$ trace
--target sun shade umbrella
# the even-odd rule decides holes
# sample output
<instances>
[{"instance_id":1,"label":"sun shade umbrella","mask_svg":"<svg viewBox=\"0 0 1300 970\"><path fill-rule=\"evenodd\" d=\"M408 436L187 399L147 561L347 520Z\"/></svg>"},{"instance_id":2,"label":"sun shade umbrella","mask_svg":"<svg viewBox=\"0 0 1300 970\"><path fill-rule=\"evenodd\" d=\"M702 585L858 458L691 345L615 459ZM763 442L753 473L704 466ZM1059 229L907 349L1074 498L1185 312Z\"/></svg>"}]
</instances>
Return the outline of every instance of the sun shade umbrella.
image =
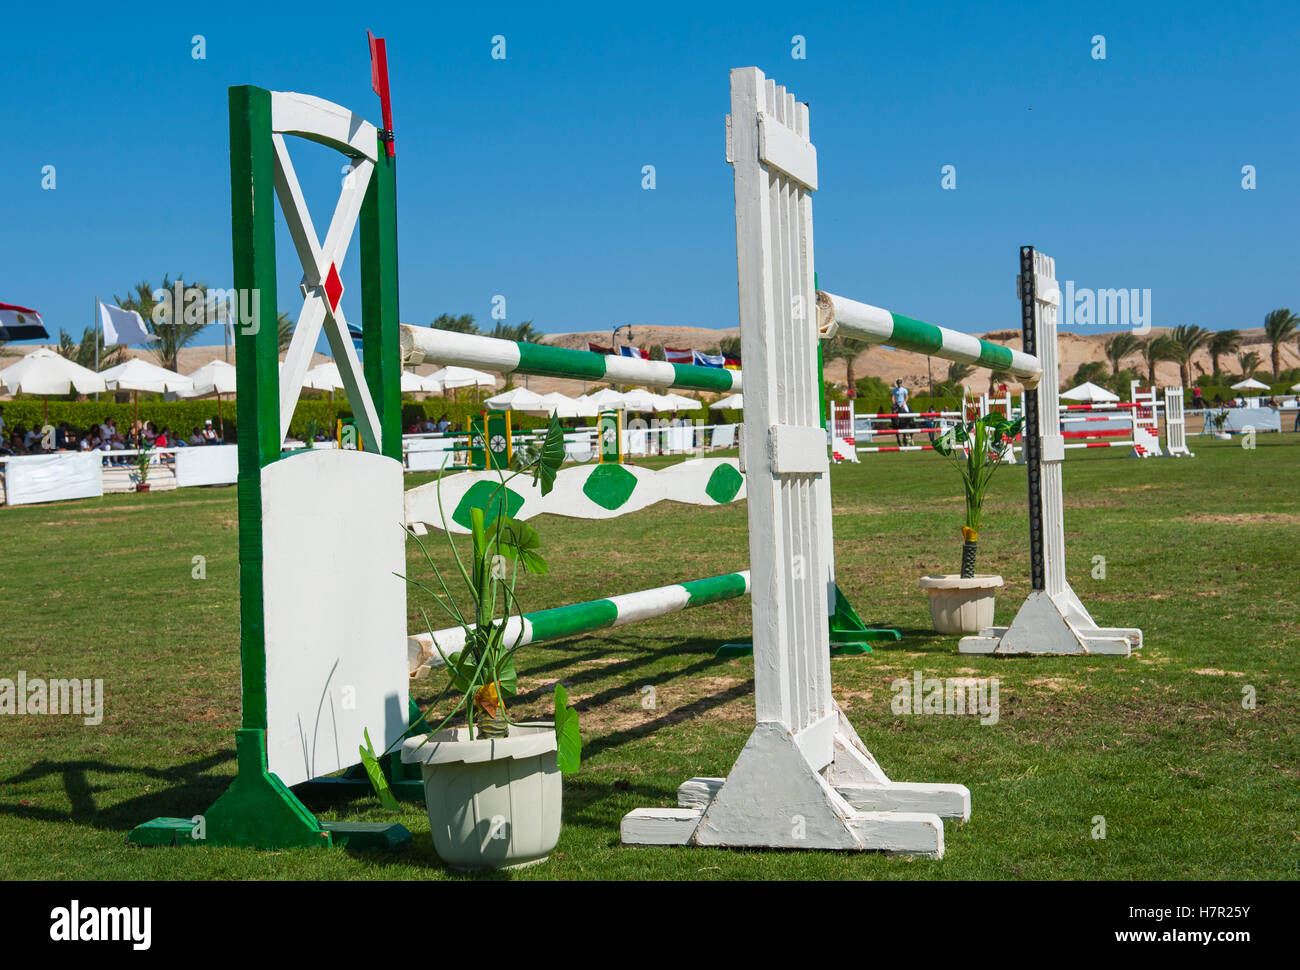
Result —
<instances>
[{"instance_id":1,"label":"sun shade umbrella","mask_svg":"<svg viewBox=\"0 0 1300 970\"><path fill-rule=\"evenodd\" d=\"M560 418L590 417L596 415L596 408L588 400L571 398L558 392L551 392L540 397L543 412L547 414L554 414Z\"/></svg>"},{"instance_id":2,"label":"sun shade umbrella","mask_svg":"<svg viewBox=\"0 0 1300 970\"><path fill-rule=\"evenodd\" d=\"M1235 390L1269 390L1269 385L1252 378L1248 378L1230 386Z\"/></svg>"},{"instance_id":3,"label":"sun shade umbrella","mask_svg":"<svg viewBox=\"0 0 1300 970\"><path fill-rule=\"evenodd\" d=\"M107 385L101 375L75 363L46 348L41 348L25 356L21 360L0 372L0 381L11 394L26 393L40 395L44 399L43 423L48 425L48 396L68 394L74 390L82 395L107 390Z\"/></svg>"},{"instance_id":4,"label":"sun shade umbrella","mask_svg":"<svg viewBox=\"0 0 1300 970\"><path fill-rule=\"evenodd\" d=\"M158 393L174 392L183 393L193 389L193 381L188 377L138 358L132 358L123 363L107 369L100 374L109 390L131 391L133 404L133 424L138 422L138 393L142 391Z\"/></svg>"},{"instance_id":5,"label":"sun shade umbrella","mask_svg":"<svg viewBox=\"0 0 1300 970\"><path fill-rule=\"evenodd\" d=\"M626 408L625 395L610 388L603 388L586 396L585 400L599 410L620 409Z\"/></svg>"},{"instance_id":6,"label":"sun shade umbrella","mask_svg":"<svg viewBox=\"0 0 1300 970\"><path fill-rule=\"evenodd\" d=\"M514 388L487 399L482 403L487 407L499 410L528 411L540 411L543 405L541 396L524 388Z\"/></svg>"},{"instance_id":7,"label":"sun shade umbrella","mask_svg":"<svg viewBox=\"0 0 1300 970\"><path fill-rule=\"evenodd\" d=\"M329 391L329 434L333 434L335 429L334 412L334 391L343 388L344 384L336 364L330 360L308 370L304 376L302 387L306 389Z\"/></svg>"},{"instance_id":8,"label":"sun shade umbrella","mask_svg":"<svg viewBox=\"0 0 1300 970\"><path fill-rule=\"evenodd\" d=\"M188 392L183 392L183 396L192 399L211 397L215 396L218 404L218 423L222 441L224 441L224 424L222 395L235 394L237 383L236 375L237 371L235 366L220 360L215 360L194 371L188 376L194 387Z\"/></svg>"},{"instance_id":9,"label":"sun shade umbrella","mask_svg":"<svg viewBox=\"0 0 1300 970\"><path fill-rule=\"evenodd\" d=\"M1086 382L1058 395L1061 399L1089 403L1117 402L1121 399L1117 395L1091 382Z\"/></svg>"},{"instance_id":10,"label":"sun shade umbrella","mask_svg":"<svg viewBox=\"0 0 1300 970\"><path fill-rule=\"evenodd\" d=\"M727 409L743 409L743 394L739 393L727 396L709 405L710 409L724 410Z\"/></svg>"}]
</instances>

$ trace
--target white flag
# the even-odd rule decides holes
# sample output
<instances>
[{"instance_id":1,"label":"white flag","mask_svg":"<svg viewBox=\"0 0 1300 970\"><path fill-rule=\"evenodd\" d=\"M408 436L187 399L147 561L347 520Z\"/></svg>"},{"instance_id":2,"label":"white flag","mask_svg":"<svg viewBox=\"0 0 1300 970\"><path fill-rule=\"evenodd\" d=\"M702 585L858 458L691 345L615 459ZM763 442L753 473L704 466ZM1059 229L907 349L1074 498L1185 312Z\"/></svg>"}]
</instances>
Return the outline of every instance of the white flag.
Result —
<instances>
[{"instance_id":1,"label":"white flag","mask_svg":"<svg viewBox=\"0 0 1300 970\"><path fill-rule=\"evenodd\" d=\"M110 345L117 344L132 345L146 342L155 338L148 333L138 312L100 303L100 315L105 344Z\"/></svg>"}]
</instances>

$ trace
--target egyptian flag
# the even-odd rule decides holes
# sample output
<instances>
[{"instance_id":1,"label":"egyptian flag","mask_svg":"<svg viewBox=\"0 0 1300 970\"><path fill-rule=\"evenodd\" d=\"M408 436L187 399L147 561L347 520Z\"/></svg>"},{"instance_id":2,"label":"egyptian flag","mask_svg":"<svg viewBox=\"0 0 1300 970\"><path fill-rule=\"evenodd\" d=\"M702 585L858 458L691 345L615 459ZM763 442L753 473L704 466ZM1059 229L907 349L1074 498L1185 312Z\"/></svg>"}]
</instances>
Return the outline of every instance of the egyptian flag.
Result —
<instances>
[{"instance_id":1,"label":"egyptian flag","mask_svg":"<svg viewBox=\"0 0 1300 970\"><path fill-rule=\"evenodd\" d=\"M647 360L649 359L649 351L627 345L619 347L619 354L624 357L637 358Z\"/></svg>"},{"instance_id":2,"label":"egyptian flag","mask_svg":"<svg viewBox=\"0 0 1300 970\"><path fill-rule=\"evenodd\" d=\"M615 355L614 347L608 347L597 344L596 343L588 342L588 350L591 352L607 356Z\"/></svg>"},{"instance_id":3,"label":"egyptian flag","mask_svg":"<svg viewBox=\"0 0 1300 970\"><path fill-rule=\"evenodd\" d=\"M668 363L677 364L694 364L694 351L690 349L683 349L667 347L664 347L665 358Z\"/></svg>"},{"instance_id":4,"label":"egyptian flag","mask_svg":"<svg viewBox=\"0 0 1300 970\"><path fill-rule=\"evenodd\" d=\"M49 336L37 311L21 306L0 303L0 340L48 339Z\"/></svg>"},{"instance_id":5,"label":"egyptian flag","mask_svg":"<svg viewBox=\"0 0 1300 970\"><path fill-rule=\"evenodd\" d=\"M724 361L724 368L728 369L739 370L741 369L741 360L737 355L724 353L723 355Z\"/></svg>"}]
</instances>

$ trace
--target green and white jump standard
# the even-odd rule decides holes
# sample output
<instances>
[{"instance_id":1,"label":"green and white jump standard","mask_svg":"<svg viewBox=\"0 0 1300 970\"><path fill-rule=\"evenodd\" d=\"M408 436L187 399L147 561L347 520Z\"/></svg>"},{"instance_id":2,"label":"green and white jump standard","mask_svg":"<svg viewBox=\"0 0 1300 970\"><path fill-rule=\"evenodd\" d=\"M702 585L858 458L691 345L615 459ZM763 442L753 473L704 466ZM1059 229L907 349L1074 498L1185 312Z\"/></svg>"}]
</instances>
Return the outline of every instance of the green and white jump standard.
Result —
<instances>
[{"instance_id":1,"label":"green and white jump standard","mask_svg":"<svg viewBox=\"0 0 1300 970\"><path fill-rule=\"evenodd\" d=\"M394 847L411 839L402 825L318 822L291 788L356 765L365 732L380 752L400 738L411 723L406 638L405 537L400 526L403 508L394 158L388 157L376 127L343 107L312 97L242 86L229 89L234 287L255 300L253 320L236 327L239 452L238 499L242 725L236 735L237 775L229 789L199 817L157 819L132 829L130 841L143 845L208 844L276 848L337 845ZM356 414L365 449L281 451L306 370L323 326ZM298 136L341 152L350 168L323 243L319 242L288 154L286 135ZM278 371L275 203L277 196L302 265L304 300L281 377ZM339 270L359 221L364 369L356 357L344 314ZM320 591L346 591L346 595L320 602Z\"/></svg>"}]
</instances>

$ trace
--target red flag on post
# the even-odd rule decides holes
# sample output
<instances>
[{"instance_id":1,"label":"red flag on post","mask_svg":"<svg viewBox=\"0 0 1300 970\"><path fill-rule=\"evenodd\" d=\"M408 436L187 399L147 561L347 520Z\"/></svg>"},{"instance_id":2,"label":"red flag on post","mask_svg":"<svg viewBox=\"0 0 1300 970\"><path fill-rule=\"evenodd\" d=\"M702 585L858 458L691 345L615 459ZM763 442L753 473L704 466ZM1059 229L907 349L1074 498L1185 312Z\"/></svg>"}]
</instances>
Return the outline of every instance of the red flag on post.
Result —
<instances>
[{"instance_id":1,"label":"red flag on post","mask_svg":"<svg viewBox=\"0 0 1300 970\"><path fill-rule=\"evenodd\" d=\"M385 40L381 38L376 38L371 31L367 30L371 61L373 90L380 97L383 125L380 136L385 142L387 156L391 158L395 157L395 150Z\"/></svg>"}]
</instances>

